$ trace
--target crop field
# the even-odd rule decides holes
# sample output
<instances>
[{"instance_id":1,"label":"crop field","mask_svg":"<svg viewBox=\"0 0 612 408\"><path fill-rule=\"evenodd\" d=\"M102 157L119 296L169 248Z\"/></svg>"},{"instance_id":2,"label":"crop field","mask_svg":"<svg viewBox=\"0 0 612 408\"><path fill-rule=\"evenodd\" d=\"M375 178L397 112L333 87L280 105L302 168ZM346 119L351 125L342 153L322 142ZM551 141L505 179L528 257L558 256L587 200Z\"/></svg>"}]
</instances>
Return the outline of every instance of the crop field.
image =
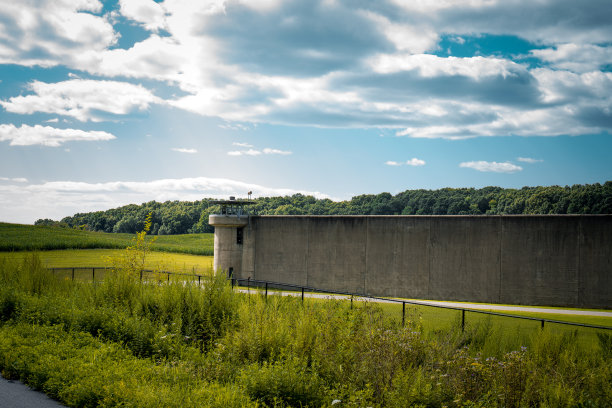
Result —
<instances>
[{"instance_id":1,"label":"crop field","mask_svg":"<svg viewBox=\"0 0 612 408\"><path fill-rule=\"evenodd\" d=\"M64 250L8 252L0 253L0 258L3 258L20 261L36 253L45 267L50 268L73 267L109 267L113 266L113 260L122 255L123 250L109 249L80 249L78 250ZM146 255L145 269L151 269L178 272L183 272L204 273L212 270L213 262L213 256L202 256L178 253L160 252L151 252Z\"/></svg>"},{"instance_id":2,"label":"crop field","mask_svg":"<svg viewBox=\"0 0 612 408\"><path fill-rule=\"evenodd\" d=\"M0 223L0 251L21 251L44 250L77 249L122 249L132 244L133 234L108 233L76 230L71 228ZM158 251L213 256L214 234L183 234L181 235L163 235L157 236L156 241L151 245L151 249ZM146 239L153 239L149 235Z\"/></svg>"}]
</instances>

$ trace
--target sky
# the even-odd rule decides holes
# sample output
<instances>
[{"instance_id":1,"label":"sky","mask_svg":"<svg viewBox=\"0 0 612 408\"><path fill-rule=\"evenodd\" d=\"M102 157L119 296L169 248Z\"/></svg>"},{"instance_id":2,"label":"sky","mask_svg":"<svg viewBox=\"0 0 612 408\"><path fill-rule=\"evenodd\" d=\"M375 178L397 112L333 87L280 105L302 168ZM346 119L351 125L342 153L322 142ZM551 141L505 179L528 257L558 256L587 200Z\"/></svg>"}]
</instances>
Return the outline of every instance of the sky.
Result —
<instances>
[{"instance_id":1,"label":"sky","mask_svg":"<svg viewBox=\"0 0 612 408\"><path fill-rule=\"evenodd\" d=\"M424 188L501 186L510 187L604 183L612 177L612 2L608 0L378 0L202 0L117 0L0 0L0 221L24 223L151 201L244 197L250 190L257 197L302 193L340 201L356 195Z\"/></svg>"}]
</instances>

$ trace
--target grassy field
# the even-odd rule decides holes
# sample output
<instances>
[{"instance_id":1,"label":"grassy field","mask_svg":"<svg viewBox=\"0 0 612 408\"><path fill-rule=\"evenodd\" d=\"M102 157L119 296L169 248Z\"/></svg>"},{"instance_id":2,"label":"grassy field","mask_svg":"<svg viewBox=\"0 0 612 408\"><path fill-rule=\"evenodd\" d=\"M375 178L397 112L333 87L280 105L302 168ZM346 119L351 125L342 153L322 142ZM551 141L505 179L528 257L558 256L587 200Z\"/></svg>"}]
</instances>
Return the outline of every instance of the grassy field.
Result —
<instances>
[{"instance_id":1,"label":"grassy field","mask_svg":"<svg viewBox=\"0 0 612 408\"><path fill-rule=\"evenodd\" d=\"M0 223L0 251L21 251L44 250L77 249L123 249L131 244L135 234L119 234L76 230L69 228ZM153 250L158 251L213 256L214 234L183 234L181 235L166 235L158 236L156 240L152 245Z\"/></svg>"},{"instance_id":2,"label":"grassy field","mask_svg":"<svg viewBox=\"0 0 612 408\"><path fill-rule=\"evenodd\" d=\"M541 321L511 318L466 311L465 320L465 326L468 330L477 327L481 330L486 330L499 335L494 337L498 342L500 337L505 344L503 348L517 348L531 336L541 331ZM421 305L406 304L405 317L406 324L417 325L428 335L435 337L438 333L456 329L461 327L462 311ZM513 312L502 312L510 315L525 316L540 319L563 321L601 326L612 327L612 317L528 312ZM598 342L597 333L608 333L612 335L611 331L545 322L546 330L559 335L575 333L577 341L584 347L590 347ZM398 324L402 322L402 305L397 303L387 303L353 300L353 308L362 308L374 304L384 313L384 318L391 323ZM251 294L259 294L264 297L264 289L249 288ZM326 302L325 298L307 298L309 302ZM337 301L350 307L350 297ZM271 296L279 292L271 289L267 292ZM497 348L498 344L490 344L492 348ZM295 297L300 297L300 292L295 292ZM574 310L589 311L589 309L571 309ZM243 291L248 288L240 286Z\"/></svg>"},{"instance_id":3,"label":"grassy field","mask_svg":"<svg viewBox=\"0 0 612 408\"><path fill-rule=\"evenodd\" d=\"M499 335L490 337L505 343L504 348L519 348L528 338L541 331L541 322L537 321L498 316L472 312L467 311L465 315L465 324L468 329L478 327L482 330L490 331ZM425 306L406 305L406 319L420 324L425 332L431 335L435 335L440 332L461 326L462 311ZM612 330L602 330L545 322L545 329L557 335L564 335L575 334L578 343L586 347L590 347L598 342L597 333L608 333L612 335ZM591 316L525 312L519 312L511 311L503 314L526 316L539 319L555 320L594 325L612 327L612 317ZM389 318L400 321L402 314L402 306L398 304L386 304L380 304L381 309L386 313ZM490 344L483 347L486 351L489 348L497 348L498 344Z\"/></svg>"},{"instance_id":4,"label":"grassy field","mask_svg":"<svg viewBox=\"0 0 612 408\"><path fill-rule=\"evenodd\" d=\"M109 267L113 265L112 260L122 254L123 250L109 249L80 249L78 250L53 250L36 252L40 259L43 265L48 268L75 267ZM152 269L179 272L187 272L202 273L212 270L213 256L203 256L177 253L159 252L152 252L146 255L146 269ZM11 252L0 253L0 258L4 258L12 260L21 260L30 256L35 252L27 251Z\"/></svg>"}]
</instances>

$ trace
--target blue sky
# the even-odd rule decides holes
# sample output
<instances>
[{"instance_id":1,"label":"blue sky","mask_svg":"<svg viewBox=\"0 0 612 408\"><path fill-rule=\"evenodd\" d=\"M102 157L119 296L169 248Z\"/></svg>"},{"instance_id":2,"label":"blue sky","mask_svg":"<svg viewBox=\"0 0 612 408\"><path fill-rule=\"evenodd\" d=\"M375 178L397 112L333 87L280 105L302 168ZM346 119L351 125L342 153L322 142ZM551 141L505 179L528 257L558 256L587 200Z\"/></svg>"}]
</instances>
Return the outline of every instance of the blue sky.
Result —
<instances>
[{"instance_id":1,"label":"blue sky","mask_svg":"<svg viewBox=\"0 0 612 408\"><path fill-rule=\"evenodd\" d=\"M414 1L270 0L236 1L139 0L99 1L87 0L0 1L0 221L31 223L40 218L52 218L153 200L193 200L208 197L245 196L250 189L255 197L300 193L345 200L354 195L400 191L417 188L564 185L612 181L612 5L611 1L431 0Z\"/></svg>"}]
</instances>

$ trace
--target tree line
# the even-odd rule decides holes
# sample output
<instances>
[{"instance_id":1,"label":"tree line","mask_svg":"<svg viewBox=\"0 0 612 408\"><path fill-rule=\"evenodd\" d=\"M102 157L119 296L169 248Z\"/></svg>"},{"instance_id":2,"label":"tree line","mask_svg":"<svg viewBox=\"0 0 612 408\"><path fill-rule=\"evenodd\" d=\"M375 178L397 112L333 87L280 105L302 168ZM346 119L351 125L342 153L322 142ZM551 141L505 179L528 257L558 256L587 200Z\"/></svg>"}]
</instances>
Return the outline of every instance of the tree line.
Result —
<instances>
[{"instance_id":1,"label":"tree line","mask_svg":"<svg viewBox=\"0 0 612 408\"><path fill-rule=\"evenodd\" d=\"M434 190L408 190L394 195L387 193L360 195L344 201L335 201L298 194L282 197L265 197L254 199L255 203L249 209L252 214L265 215L489 215L512 214L612 214L612 181L607 181L603 185L598 183L572 186L524 187L520 189L510 189L498 187L470 188L446 188ZM208 199L196 201L168 201L163 203L152 201L140 205L132 204L110 210L76 214L58 221L40 218L34 225L58 225L95 231L135 233L142 230L148 213L152 214L151 234L160 235L212 232L213 228L208 223L208 216L219 211L219 205L211 205Z\"/></svg>"}]
</instances>

